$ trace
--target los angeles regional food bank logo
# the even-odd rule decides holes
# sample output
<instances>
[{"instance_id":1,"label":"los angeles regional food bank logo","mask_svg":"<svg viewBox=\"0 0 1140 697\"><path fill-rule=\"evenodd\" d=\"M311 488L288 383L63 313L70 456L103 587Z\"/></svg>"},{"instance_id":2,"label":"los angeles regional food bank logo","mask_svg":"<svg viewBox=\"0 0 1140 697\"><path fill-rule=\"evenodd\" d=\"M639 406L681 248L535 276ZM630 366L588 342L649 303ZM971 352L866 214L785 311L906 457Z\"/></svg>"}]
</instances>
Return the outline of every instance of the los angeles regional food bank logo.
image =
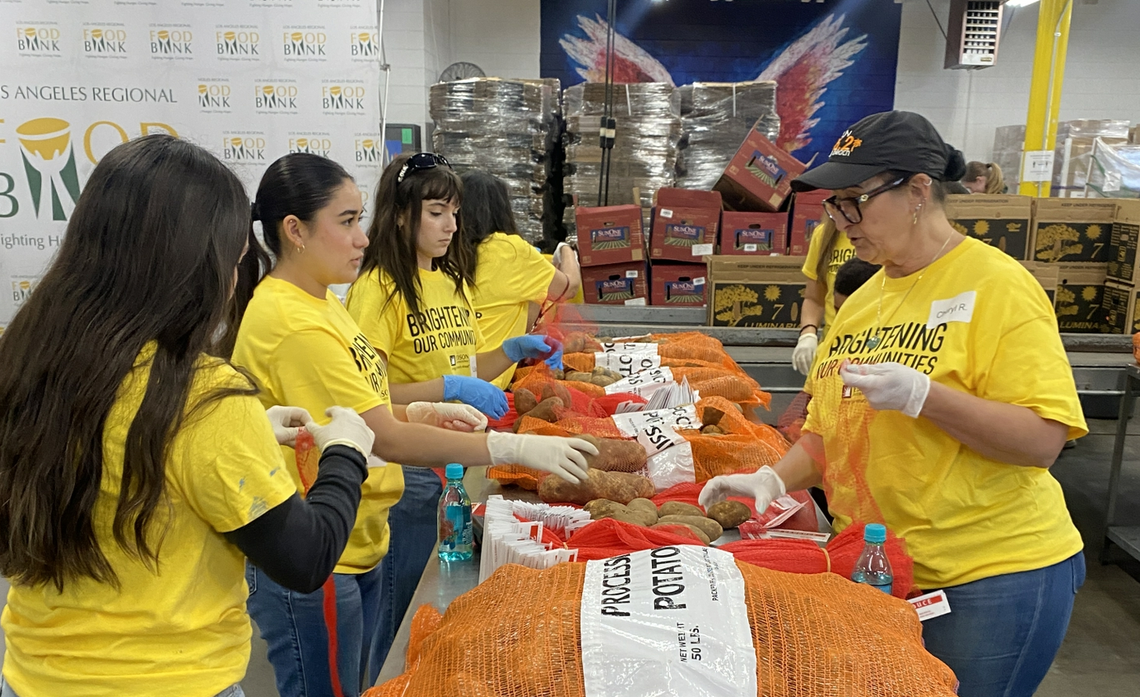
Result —
<instances>
[{"instance_id":1,"label":"los angeles regional food bank logo","mask_svg":"<svg viewBox=\"0 0 1140 697\"><path fill-rule=\"evenodd\" d=\"M230 113L232 109L231 99L232 95L231 87L228 80L223 78L204 78L199 80L197 91L199 110L204 113Z\"/></svg>"},{"instance_id":2,"label":"los angeles regional food bank logo","mask_svg":"<svg viewBox=\"0 0 1140 697\"><path fill-rule=\"evenodd\" d=\"M216 27L215 36L216 50L219 60L252 61L259 61L261 57L261 38L257 27L246 25L221 25Z\"/></svg>"},{"instance_id":3,"label":"los angeles regional food bank logo","mask_svg":"<svg viewBox=\"0 0 1140 697\"><path fill-rule=\"evenodd\" d=\"M107 25L95 25L89 24L84 26L83 33L83 49L86 57L103 58L127 58L127 31L121 24Z\"/></svg>"},{"instance_id":4,"label":"los angeles regional food bank logo","mask_svg":"<svg viewBox=\"0 0 1140 697\"><path fill-rule=\"evenodd\" d=\"M320 26L288 27L283 27L282 44L283 55L286 61L313 61L322 62L326 60L327 36L324 26Z\"/></svg>"},{"instance_id":5,"label":"los angeles regional food bank logo","mask_svg":"<svg viewBox=\"0 0 1140 697\"><path fill-rule=\"evenodd\" d=\"M238 164L258 164L266 162L266 140L263 132L223 132L222 159L227 162Z\"/></svg>"},{"instance_id":6,"label":"los angeles regional food bank logo","mask_svg":"<svg viewBox=\"0 0 1140 697\"><path fill-rule=\"evenodd\" d=\"M321 87L321 104L323 112L330 115L341 114L365 114L366 89L363 81L333 80L324 80Z\"/></svg>"},{"instance_id":7,"label":"los angeles regional food bank logo","mask_svg":"<svg viewBox=\"0 0 1140 697\"><path fill-rule=\"evenodd\" d=\"M355 61L369 61L376 60L379 55L379 44L377 32L367 27L352 27L349 40L351 58Z\"/></svg>"},{"instance_id":8,"label":"los angeles regional food bank logo","mask_svg":"<svg viewBox=\"0 0 1140 697\"><path fill-rule=\"evenodd\" d=\"M254 86L254 103L255 109L258 113L273 114L295 114L298 110L298 103L299 89L293 80L278 80L273 82L261 81L256 82Z\"/></svg>"},{"instance_id":9,"label":"los angeles regional food bank logo","mask_svg":"<svg viewBox=\"0 0 1140 697\"><path fill-rule=\"evenodd\" d=\"M62 55L61 46L61 31L52 23L38 23L36 24L17 24L15 29L17 52L24 56L38 56L57 57Z\"/></svg>"},{"instance_id":10,"label":"los angeles regional food bank logo","mask_svg":"<svg viewBox=\"0 0 1140 697\"><path fill-rule=\"evenodd\" d=\"M293 153L306 153L329 157L332 149L332 143L331 134L319 132L288 133L288 152Z\"/></svg>"},{"instance_id":11,"label":"los angeles regional food bank logo","mask_svg":"<svg viewBox=\"0 0 1140 697\"><path fill-rule=\"evenodd\" d=\"M360 165L379 164L382 158L382 149L383 144L378 135L370 134L365 135L357 135L354 141L354 158L356 163Z\"/></svg>"},{"instance_id":12,"label":"los angeles regional food bank logo","mask_svg":"<svg viewBox=\"0 0 1140 697\"><path fill-rule=\"evenodd\" d=\"M43 117L24 122L15 129L20 146L20 151L33 205L37 218L64 221L74 209L80 190L70 123L61 119L50 117Z\"/></svg>"},{"instance_id":13,"label":"los angeles regional food bank logo","mask_svg":"<svg viewBox=\"0 0 1140 697\"><path fill-rule=\"evenodd\" d=\"M151 57L157 59L176 59L189 60L193 59L193 34L188 25L152 25L149 32Z\"/></svg>"}]
</instances>

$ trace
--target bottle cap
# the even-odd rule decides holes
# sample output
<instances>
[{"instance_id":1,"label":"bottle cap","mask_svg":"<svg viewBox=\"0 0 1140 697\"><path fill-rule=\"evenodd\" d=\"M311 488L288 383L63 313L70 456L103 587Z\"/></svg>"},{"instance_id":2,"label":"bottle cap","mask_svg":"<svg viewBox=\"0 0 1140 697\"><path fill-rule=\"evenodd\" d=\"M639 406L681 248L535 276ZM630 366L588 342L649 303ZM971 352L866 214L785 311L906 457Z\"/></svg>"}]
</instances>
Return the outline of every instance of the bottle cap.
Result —
<instances>
[{"instance_id":1,"label":"bottle cap","mask_svg":"<svg viewBox=\"0 0 1140 697\"><path fill-rule=\"evenodd\" d=\"M448 479L462 479L464 475L464 470L462 464L452 463L446 465L445 474Z\"/></svg>"},{"instance_id":2,"label":"bottle cap","mask_svg":"<svg viewBox=\"0 0 1140 697\"><path fill-rule=\"evenodd\" d=\"M883 544L886 540L886 529L884 525L872 523L866 525L864 531L864 542L870 543Z\"/></svg>"}]
</instances>

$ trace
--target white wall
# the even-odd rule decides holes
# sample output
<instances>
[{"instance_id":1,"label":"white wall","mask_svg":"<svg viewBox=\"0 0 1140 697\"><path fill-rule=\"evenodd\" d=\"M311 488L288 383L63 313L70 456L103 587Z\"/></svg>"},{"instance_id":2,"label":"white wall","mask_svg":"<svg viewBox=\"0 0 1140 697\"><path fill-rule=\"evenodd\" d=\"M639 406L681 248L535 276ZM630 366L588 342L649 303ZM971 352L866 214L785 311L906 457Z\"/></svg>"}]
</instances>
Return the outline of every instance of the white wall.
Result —
<instances>
[{"instance_id":1,"label":"white wall","mask_svg":"<svg viewBox=\"0 0 1140 697\"><path fill-rule=\"evenodd\" d=\"M995 127L1026 123L1038 14L1036 5L1015 10L1000 44L996 66L976 71L943 70L945 43L925 0L904 0L895 101L895 108L919 112L931 120L947 140L962 149L968 159L990 160ZM1097 5L1075 0L1063 85L1059 119L1106 118L1140 121L1140 71L1135 66L1134 56L1140 55L1140 3L1133 0L1101 0ZM949 13L949 0L931 0L944 27Z\"/></svg>"},{"instance_id":2,"label":"white wall","mask_svg":"<svg viewBox=\"0 0 1140 697\"><path fill-rule=\"evenodd\" d=\"M466 61L476 63L490 76L518 78L539 78L540 22L540 0L449 0L451 9L451 55L453 61Z\"/></svg>"}]
</instances>

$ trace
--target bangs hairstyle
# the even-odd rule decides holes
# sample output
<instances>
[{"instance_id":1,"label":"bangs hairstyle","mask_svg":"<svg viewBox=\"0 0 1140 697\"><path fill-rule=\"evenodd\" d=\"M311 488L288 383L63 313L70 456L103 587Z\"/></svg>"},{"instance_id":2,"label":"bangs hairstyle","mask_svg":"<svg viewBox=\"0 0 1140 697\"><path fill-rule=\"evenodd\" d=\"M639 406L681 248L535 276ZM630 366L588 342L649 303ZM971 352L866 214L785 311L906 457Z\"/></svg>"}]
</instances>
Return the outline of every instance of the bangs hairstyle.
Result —
<instances>
[{"instance_id":1,"label":"bangs hairstyle","mask_svg":"<svg viewBox=\"0 0 1140 697\"><path fill-rule=\"evenodd\" d=\"M386 302L393 302L400 295L413 314L418 313L420 288L415 236L421 221L422 202L434 200L446 201L458 206L462 203L463 187L461 179L451 168L441 165L428 169L409 171L402 182L396 183L400 171L412 154L405 153L395 157L384 170L375 194L376 209L368 230L369 245L365 249L360 272L361 278L375 268L390 277L395 285L395 291ZM474 280L468 260L470 252L462 242L463 218L461 211L457 217L458 228L445 255L433 259L432 267L452 279L458 294L464 295L464 284L473 284ZM405 215L406 225L399 225L400 214Z\"/></svg>"},{"instance_id":2,"label":"bangs hairstyle","mask_svg":"<svg viewBox=\"0 0 1140 697\"><path fill-rule=\"evenodd\" d=\"M93 516L104 474L104 431L119 390L147 344L156 346L141 403L127 430L118 496L110 527L115 545L151 569L157 569L159 550L170 519L170 501L165 492L165 461L173 438L193 410L231 394L257 394L249 378L209 393L193 406L186 402L203 354L212 352L231 299L233 276L249 232L249 202L239 178L205 149L167 135L150 135L115 147L95 168L78 201L57 256L41 282L0 339L0 517L0 572L15 583L32 586L50 582L61 591L66 582L85 577L118 586L117 574L103 551Z\"/></svg>"}]
</instances>

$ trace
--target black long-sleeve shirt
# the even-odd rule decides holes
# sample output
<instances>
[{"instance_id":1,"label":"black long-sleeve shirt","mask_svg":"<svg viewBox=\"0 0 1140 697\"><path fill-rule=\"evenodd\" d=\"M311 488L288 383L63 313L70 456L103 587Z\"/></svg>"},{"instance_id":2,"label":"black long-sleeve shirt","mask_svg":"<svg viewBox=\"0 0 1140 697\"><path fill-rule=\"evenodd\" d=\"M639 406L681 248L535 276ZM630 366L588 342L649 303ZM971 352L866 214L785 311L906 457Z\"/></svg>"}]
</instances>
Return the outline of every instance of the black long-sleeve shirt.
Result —
<instances>
[{"instance_id":1,"label":"black long-sleeve shirt","mask_svg":"<svg viewBox=\"0 0 1140 697\"><path fill-rule=\"evenodd\" d=\"M351 447L333 445L322 453L318 475L304 500L296 494L243 527L224 534L225 538L240 549L251 562L281 586L303 593L316 592L328 578L344 549L355 520L361 496L361 487L367 475L366 459Z\"/></svg>"}]
</instances>

